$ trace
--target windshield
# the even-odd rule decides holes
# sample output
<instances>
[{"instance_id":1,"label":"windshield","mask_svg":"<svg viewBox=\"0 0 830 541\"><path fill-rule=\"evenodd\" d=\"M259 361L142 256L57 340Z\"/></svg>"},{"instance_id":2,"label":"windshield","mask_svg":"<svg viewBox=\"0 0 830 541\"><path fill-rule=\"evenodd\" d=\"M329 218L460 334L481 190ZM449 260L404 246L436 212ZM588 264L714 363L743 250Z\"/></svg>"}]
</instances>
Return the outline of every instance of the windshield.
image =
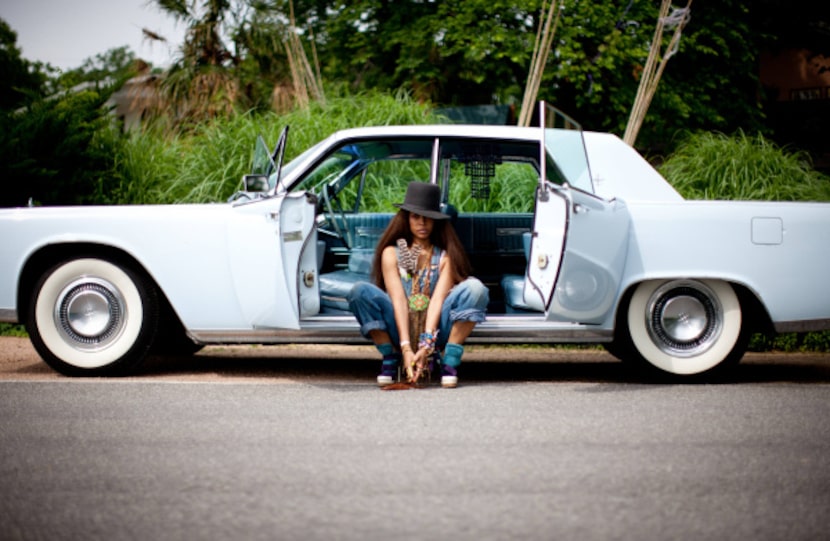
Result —
<instances>
[{"instance_id":1,"label":"windshield","mask_svg":"<svg viewBox=\"0 0 830 541\"><path fill-rule=\"evenodd\" d=\"M319 147L323 146L327 142L323 140L313 146L294 158L283 166L282 165L280 177L287 186L293 183L293 178L295 170L311 156L317 152ZM277 181L278 175L274 172L269 178L270 187L273 189Z\"/></svg>"},{"instance_id":2,"label":"windshield","mask_svg":"<svg viewBox=\"0 0 830 541\"><path fill-rule=\"evenodd\" d=\"M314 162L314 166L305 171L302 179L291 190L305 190L319 195L326 190L328 194L338 196L344 207L356 213L362 203L378 201L384 207L389 207L391 201L398 197L397 192L405 189L407 183L414 179L429 179L433 139L392 139L345 142ZM366 186L374 186L364 192ZM360 181L352 183L358 176Z\"/></svg>"}]
</instances>

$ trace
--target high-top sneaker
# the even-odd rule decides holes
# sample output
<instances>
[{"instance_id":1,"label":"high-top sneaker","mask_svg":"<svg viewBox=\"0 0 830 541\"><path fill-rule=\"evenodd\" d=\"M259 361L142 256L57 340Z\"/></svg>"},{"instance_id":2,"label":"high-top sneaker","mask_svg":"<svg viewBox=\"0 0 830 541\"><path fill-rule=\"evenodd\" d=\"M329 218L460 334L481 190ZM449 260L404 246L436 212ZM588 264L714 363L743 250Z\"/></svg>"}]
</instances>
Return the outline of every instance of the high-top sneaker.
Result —
<instances>
[{"instance_id":1,"label":"high-top sneaker","mask_svg":"<svg viewBox=\"0 0 830 541\"><path fill-rule=\"evenodd\" d=\"M455 388L458 384L457 369L448 365L444 364L442 367L442 371L441 384L443 388Z\"/></svg>"},{"instance_id":2,"label":"high-top sneaker","mask_svg":"<svg viewBox=\"0 0 830 541\"><path fill-rule=\"evenodd\" d=\"M379 344L376 347L383 357L382 363L381 372L377 377L377 384L382 387L393 384L398 378L398 370L401 360L401 354L393 350L392 344Z\"/></svg>"},{"instance_id":3,"label":"high-top sneaker","mask_svg":"<svg viewBox=\"0 0 830 541\"><path fill-rule=\"evenodd\" d=\"M442 367L442 374L441 383L443 388L456 388L458 384L457 370L461 363L461 359L464 349L462 345L453 343L449 343L445 346Z\"/></svg>"},{"instance_id":4,"label":"high-top sneaker","mask_svg":"<svg viewBox=\"0 0 830 541\"><path fill-rule=\"evenodd\" d=\"M398 377L398 368L400 359L387 359L385 357L382 363L381 372L377 377L377 384L382 387L385 386L390 385L396 381Z\"/></svg>"}]
</instances>

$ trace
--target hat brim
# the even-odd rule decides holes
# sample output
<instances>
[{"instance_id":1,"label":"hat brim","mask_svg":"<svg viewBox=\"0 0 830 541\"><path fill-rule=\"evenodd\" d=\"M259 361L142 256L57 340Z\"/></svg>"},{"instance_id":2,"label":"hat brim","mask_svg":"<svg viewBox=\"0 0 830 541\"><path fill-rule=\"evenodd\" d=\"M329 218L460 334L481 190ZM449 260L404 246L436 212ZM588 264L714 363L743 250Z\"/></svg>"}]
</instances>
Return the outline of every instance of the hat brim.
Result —
<instances>
[{"instance_id":1,"label":"hat brim","mask_svg":"<svg viewBox=\"0 0 830 541\"><path fill-rule=\"evenodd\" d=\"M437 220L445 220L450 218L450 216L444 213L438 211L434 211L412 206L404 203L394 203L393 206L410 212L418 215Z\"/></svg>"}]
</instances>

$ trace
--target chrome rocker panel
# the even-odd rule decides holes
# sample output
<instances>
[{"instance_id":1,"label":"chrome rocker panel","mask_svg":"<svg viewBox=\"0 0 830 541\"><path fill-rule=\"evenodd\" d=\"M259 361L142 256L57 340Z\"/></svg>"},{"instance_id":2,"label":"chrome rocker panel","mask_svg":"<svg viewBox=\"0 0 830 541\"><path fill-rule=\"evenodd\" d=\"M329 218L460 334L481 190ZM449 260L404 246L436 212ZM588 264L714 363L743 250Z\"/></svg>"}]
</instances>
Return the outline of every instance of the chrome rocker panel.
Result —
<instances>
[{"instance_id":1,"label":"chrome rocker panel","mask_svg":"<svg viewBox=\"0 0 830 541\"><path fill-rule=\"evenodd\" d=\"M539 317L515 316L491 316L488 320L477 325L466 343L473 344L499 344L528 343L548 344L565 343L597 343L610 342L613 338L613 331L595 326L572 323L552 323ZM190 335L196 342L203 344L238 343L263 344L316 343L364 344L369 342L360 335L358 323L352 316L316 316L302 320L302 328L297 330L275 329L262 329L239 331L191 330Z\"/></svg>"}]
</instances>

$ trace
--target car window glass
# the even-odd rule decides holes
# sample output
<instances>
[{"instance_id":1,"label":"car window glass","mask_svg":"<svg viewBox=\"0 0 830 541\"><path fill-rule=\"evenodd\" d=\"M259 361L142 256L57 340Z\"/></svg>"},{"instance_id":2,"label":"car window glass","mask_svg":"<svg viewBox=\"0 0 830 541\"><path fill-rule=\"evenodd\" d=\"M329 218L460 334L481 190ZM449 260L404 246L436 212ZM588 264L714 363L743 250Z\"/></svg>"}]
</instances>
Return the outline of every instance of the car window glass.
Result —
<instances>
[{"instance_id":1,"label":"car window glass","mask_svg":"<svg viewBox=\"0 0 830 541\"><path fill-rule=\"evenodd\" d=\"M570 184L586 192L593 193L592 181L584 143L583 133L579 130L546 129L545 134L545 142L548 153L554 157L558 168ZM553 176L552 171L548 171L548 177ZM551 177L551 181L558 182Z\"/></svg>"},{"instance_id":2,"label":"car window glass","mask_svg":"<svg viewBox=\"0 0 830 541\"><path fill-rule=\"evenodd\" d=\"M413 180L428 181L433 138L386 140L370 140L346 143L322 158L300 181L295 188L318 194L328 185L330 193L335 193L345 212L393 212L397 210L391 204L403 200L407 183Z\"/></svg>"},{"instance_id":3,"label":"car window glass","mask_svg":"<svg viewBox=\"0 0 830 541\"><path fill-rule=\"evenodd\" d=\"M306 176L298 186L299 189L319 193L323 185L335 182L343 176L350 168L354 168L358 163L358 158L354 154L346 152L341 149L327 156L311 171Z\"/></svg>"},{"instance_id":4,"label":"car window glass","mask_svg":"<svg viewBox=\"0 0 830 541\"><path fill-rule=\"evenodd\" d=\"M362 212L397 212L392 203L403 201L408 183L415 180L425 182L429 180L430 160L425 156L418 159L399 158L373 161L367 164L359 178L349 183L340 196L345 208L352 209Z\"/></svg>"},{"instance_id":5,"label":"car window glass","mask_svg":"<svg viewBox=\"0 0 830 541\"><path fill-rule=\"evenodd\" d=\"M321 195L324 186L329 186L330 193L337 193L337 199L345 212L391 213L397 210L392 204L403 200L407 184L414 180L429 181L433 138L372 140L345 143L320 159L294 188ZM448 166L450 191L448 201L459 213L529 213L533 211L535 189L538 184L538 144L524 141L493 141L445 138L441 140L441 152L442 170ZM547 171L550 181L560 184L566 180L555 164L549 160Z\"/></svg>"},{"instance_id":6,"label":"car window glass","mask_svg":"<svg viewBox=\"0 0 830 541\"><path fill-rule=\"evenodd\" d=\"M449 202L459 213L528 213L533 211L534 193L539 181L538 172L538 144L519 142L500 142L449 140L442 142L442 159L449 160L449 181L450 189Z\"/></svg>"},{"instance_id":7,"label":"car window glass","mask_svg":"<svg viewBox=\"0 0 830 541\"><path fill-rule=\"evenodd\" d=\"M311 147L292 159L282 167L281 174L281 178L286 179L291 178L295 170L308 159L308 157L317 153L319 148L327 142L324 140ZM272 188L276 181L276 173L273 173L270 181Z\"/></svg>"},{"instance_id":8,"label":"car window glass","mask_svg":"<svg viewBox=\"0 0 830 541\"><path fill-rule=\"evenodd\" d=\"M504 162L493 166L491 175L479 175L476 170L471 171L469 165L453 162L450 171L450 194L449 201L460 213L511 213L532 212L533 208L535 190L538 183L538 172L534 163L524 162Z\"/></svg>"}]
</instances>

